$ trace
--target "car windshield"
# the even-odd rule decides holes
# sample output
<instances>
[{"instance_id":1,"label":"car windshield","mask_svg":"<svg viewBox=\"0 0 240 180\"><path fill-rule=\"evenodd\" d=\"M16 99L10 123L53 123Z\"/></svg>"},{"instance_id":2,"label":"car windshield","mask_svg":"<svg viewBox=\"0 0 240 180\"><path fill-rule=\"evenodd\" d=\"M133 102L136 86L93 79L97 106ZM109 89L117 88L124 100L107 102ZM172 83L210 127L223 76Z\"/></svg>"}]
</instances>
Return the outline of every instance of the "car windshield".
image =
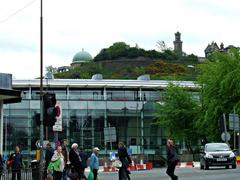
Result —
<instances>
[{"instance_id":1,"label":"car windshield","mask_svg":"<svg viewBox=\"0 0 240 180\"><path fill-rule=\"evenodd\" d=\"M228 145L226 144L209 144L206 146L206 150L207 152L222 151L229 151L230 149Z\"/></svg>"}]
</instances>

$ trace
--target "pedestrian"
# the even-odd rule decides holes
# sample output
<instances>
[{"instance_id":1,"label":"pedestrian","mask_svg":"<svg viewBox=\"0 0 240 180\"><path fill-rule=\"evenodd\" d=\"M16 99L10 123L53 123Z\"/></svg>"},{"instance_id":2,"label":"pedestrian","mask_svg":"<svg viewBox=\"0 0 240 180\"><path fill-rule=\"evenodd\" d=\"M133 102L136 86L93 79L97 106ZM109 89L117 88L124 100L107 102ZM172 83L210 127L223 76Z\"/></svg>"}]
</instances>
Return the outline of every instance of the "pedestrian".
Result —
<instances>
[{"instance_id":1,"label":"pedestrian","mask_svg":"<svg viewBox=\"0 0 240 180\"><path fill-rule=\"evenodd\" d=\"M81 175L82 179L88 180L87 179L87 177L85 175L85 168L87 168L87 164L88 158L87 154L85 153L83 147L80 147L79 150L80 150L79 153L80 156L82 161L81 164Z\"/></svg>"},{"instance_id":2,"label":"pedestrian","mask_svg":"<svg viewBox=\"0 0 240 180\"><path fill-rule=\"evenodd\" d=\"M171 180L178 180L178 175L177 177L174 173L175 169L178 159L178 157L176 149L174 145L174 144L173 140L169 139L167 141L167 165L168 165L166 173L171 177Z\"/></svg>"},{"instance_id":3,"label":"pedestrian","mask_svg":"<svg viewBox=\"0 0 240 180\"><path fill-rule=\"evenodd\" d=\"M3 174L3 170L4 166L3 168L4 163L3 162L2 155L0 153L0 180L1 180L1 178Z\"/></svg>"},{"instance_id":4,"label":"pedestrian","mask_svg":"<svg viewBox=\"0 0 240 180\"><path fill-rule=\"evenodd\" d=\"M48 144L47 142L45 153L45 162L44 175L45 179L47 175L47 169L49 165L49 164L51 161L51 159L54 153L54 149L52 147L50 141Z\"/></svg>"},{"instance_id":5,"label":"pedestrian","mask_svg":"<svg viewBox=\"0 0 240 180\"><path fill-rule=\"evenodd\" d=\"M58 145L57 150L54 151L54 154L51 159L51 163L50 163L53 168L52 167L53 173L53 180L62 180L62 176L64 168L64 156L62 154L62 148L63 147L59 146Z\"/></svg>"},{"instance_id":6,"label":"pedestrian","mask_svg":"<svg viewBox=\"0 0 240 180\"><path fill-rule=\"evenodd\" d=\"M15 152L11 154L7 162L7 163L12 169L12 180L15 180L16 178L17 175L17 180L21 180L21 169L23 165L22 162L22 156L20 152L20 147L18 146L15 147Z\"/></svg>"},{"instance_id":7,"label":"pedestrian","mask_svg":"<svg viewBox=\"0 0 240 180\"><path fill-rule=\"evenodd\" d=\"M65 145L63 143L62 146L62 153L64 157L64 165L63 178L61 179L66 180L67 180L67 169L68 155L67 149Z\"/></svg>"},{"instance_id":8,"label":"pedestrian","mask_svg":"<svg viewBox=\"0 0 240 180\"><path fill-rule=\"evenodd\" d=\"M129 177L130 171L128 169L129 166L132 162L130 157L127 152L127 150L123 142L119 142L118 147L118 155L120 162L121 160L122 165L119 170L119 180L130 180L130 175Z\"/></svg>"},{"instance_id":9,"label":"pedestrian","mask_svg":"<svg viewBox=\"0 0 240 180\"><path fill-rule=\"evenodd\" d=\"M77 172L79 180L80 178L81 180L81 161L82 161L80 156L79 154L78 145L77 143L73 143L71 147L71 149L69 153L69 160L71 164L71 169L72 173L76 173Z\"/></svg>"},{"instance_id":10,"label":"pedestrian","mask_svg":"<svg viewBox=\"0 0 240 180\"><path fill-rule=\"evenodd\" d=\"M98 147L94 147L93 150L93 151L90 158L90 168L93 173L94 177L94 180L97 180L98 173L99 167L99 159L98 157L100 149Z\"/></svg>"}]
</instances>

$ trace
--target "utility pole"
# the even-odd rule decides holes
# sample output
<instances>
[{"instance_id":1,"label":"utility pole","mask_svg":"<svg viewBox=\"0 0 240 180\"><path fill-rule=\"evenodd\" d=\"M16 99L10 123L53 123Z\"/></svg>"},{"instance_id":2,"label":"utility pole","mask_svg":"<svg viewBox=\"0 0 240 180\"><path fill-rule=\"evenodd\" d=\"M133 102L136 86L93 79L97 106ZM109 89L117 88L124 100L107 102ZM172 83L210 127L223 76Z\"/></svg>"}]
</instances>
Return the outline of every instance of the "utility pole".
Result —
<instances>
[{"instance_id":1,"label":"utility pole","mask_svg":"<svg viewBox=\"0 0 240 180\"><path fill-rule=\"evenodd\" d=\"M224 139L225 143L229 142L227 140L227 134L226 121L226 117L224 112L223 114L223 118L224 122L223 120L224 124L224 135L225 133Z\"/></svg>"},{"instance_id":2,"label":"utility pole","mask_svg":"<svg viewBox=\"0 0 240 180\"><path fill-rule=\"evenodd\" d=\"M44 179L43 178L43 172L44 168L43 159L43 140L44 136L43 117L43 25L42 8L42 0L40 0L40 165L39 169L40 173L39 172L40 178L40 180Z\"/></svg>"}]
</instances>

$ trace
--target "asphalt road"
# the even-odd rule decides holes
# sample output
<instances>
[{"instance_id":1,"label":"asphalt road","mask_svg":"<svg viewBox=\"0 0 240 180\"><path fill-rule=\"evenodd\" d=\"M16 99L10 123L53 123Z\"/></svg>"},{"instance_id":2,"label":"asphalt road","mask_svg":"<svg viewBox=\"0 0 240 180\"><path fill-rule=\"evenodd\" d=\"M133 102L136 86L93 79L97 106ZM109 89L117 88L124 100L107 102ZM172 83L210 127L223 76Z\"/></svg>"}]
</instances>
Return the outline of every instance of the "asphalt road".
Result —
<instances>
[{"instance_id":1,"label":"asphalt road","mask_svg":"<svg viewBox=\"0 0 240 180\"><path fill-rule=\"evenodd\" d=\"M238 167L237 169L233 169L215 168L210 168L210 170L201 170L198 168L177 168L175 172L176 175L178 175L180 180L240 180L240 168ZM160 168L156 169L143 171L133 171L131 175L131 179L134 180L170 180L170 179L166 174L166 168ZM99 175L99 180L118 180L118 176L117 172L113 172L107 173L102 171Z\"/></svg>"}]
</instances>

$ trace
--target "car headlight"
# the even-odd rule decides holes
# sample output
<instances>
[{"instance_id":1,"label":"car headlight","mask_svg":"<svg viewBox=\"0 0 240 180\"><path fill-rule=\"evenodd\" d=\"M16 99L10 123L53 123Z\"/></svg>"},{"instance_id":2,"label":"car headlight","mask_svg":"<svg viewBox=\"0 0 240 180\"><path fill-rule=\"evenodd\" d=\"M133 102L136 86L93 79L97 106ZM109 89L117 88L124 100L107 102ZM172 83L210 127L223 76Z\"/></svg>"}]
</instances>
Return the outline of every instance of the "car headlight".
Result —
<instances>
[{"instance_id":1,"label":"car headlight","mask_svg":"<svg viewBox=\"0 0 240 180\"><path fill-rule=\"evenodd\" d=\"M231 158L235 157L235 155L232 151L231 154L228 156Z\"/></svg>"},{"instance_id":2,"label":"car headlight","mask_svg":"<svg viewBox=\"0 0 240 180\"><path fill-rule=\"evenodd\" d=\"M204 157L208 158L212 158L214 157L210 154L206 154L206 156Z\"/></svg>"}]
</instances>

